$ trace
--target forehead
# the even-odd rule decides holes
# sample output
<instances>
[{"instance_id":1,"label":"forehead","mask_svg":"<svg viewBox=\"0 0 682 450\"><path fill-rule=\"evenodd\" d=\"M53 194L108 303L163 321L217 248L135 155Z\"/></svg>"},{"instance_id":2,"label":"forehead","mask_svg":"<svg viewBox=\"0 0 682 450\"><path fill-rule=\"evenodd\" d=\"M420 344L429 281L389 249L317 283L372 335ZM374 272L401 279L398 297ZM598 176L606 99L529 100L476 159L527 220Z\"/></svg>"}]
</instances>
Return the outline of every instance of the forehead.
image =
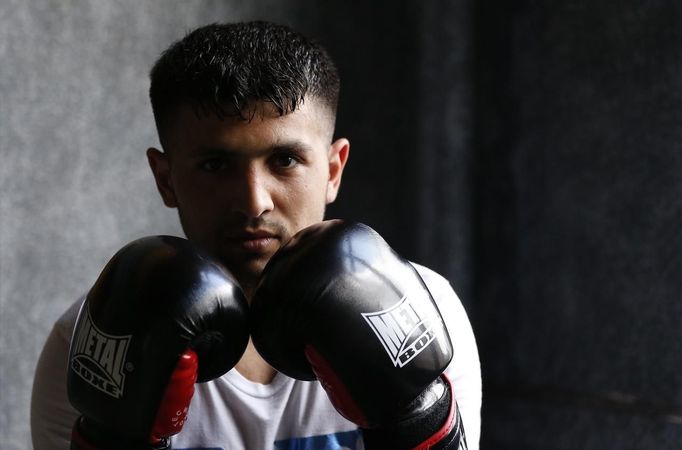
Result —
<instances>
[{"instance_id":1,"label":"forehead","mask_svg":"<svg viewBox=\"0 0 682 450\"><path fill-rule=\"evenodd\" d=\"M241 116L237 114L221 117L211 112L205 112L188 104L181 105L173 110L170 114L163 144L165 149L173 151L175 147L199 146L204 145L235 147L257 147L276 145L279 141L296 140L306 142L311 146L327 146L331 141L333 130L333 122L329 108L315 98L305 100L294 112L282 115L269 102L253 102L241 110Z\"/></svg>"}]
</instances>

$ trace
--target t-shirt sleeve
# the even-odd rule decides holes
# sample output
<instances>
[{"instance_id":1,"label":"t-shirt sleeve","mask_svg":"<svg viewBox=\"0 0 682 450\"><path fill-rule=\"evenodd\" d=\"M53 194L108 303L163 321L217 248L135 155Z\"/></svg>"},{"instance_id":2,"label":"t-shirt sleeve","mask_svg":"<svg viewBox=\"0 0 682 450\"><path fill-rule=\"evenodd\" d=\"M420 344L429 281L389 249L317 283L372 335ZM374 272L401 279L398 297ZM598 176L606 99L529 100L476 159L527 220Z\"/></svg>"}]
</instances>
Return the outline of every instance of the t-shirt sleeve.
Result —
<instances>
[{"instance_id":1,"label":"t-shirt sleeve","mask_svg":"<svg viewBox=\"0 0 682 450\"><path fill-rule=\"evenodd\" d=\"M78 414L68 401L66 386L66 379L68 355L72 329L82 300L79 300L56 322L46 341L38 361L35 373L31 401L31 433L34 448L42 450L68 450L70 446L70 438L71 430Z\"/></svg>"},{"instance_id":2,"label":"t-shirt sleeve","mask_svg":"<svg viewBox=\"0 0 682 450\"><path fill-rule=\"evenodd\" d=\"M435 300L445 322L453 347L453 359L445 371L451 380L455 396L462 419L469 450L478 450L479 446L481 420L480 415L482 396L482 386L479 356L473 331L464 307L450 284L445 278L433 271L417 264L413 264L424 281Z\"/></svg>"}]
</instances>

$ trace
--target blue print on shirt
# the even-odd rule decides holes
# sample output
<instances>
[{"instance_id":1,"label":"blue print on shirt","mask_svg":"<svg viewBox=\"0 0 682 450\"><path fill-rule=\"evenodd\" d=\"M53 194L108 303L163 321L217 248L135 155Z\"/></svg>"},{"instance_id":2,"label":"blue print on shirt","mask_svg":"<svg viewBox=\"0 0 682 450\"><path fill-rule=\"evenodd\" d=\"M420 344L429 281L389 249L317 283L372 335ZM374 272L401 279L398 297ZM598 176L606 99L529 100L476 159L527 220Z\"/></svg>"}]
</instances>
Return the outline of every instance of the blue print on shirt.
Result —
<instances>
[{"instance_id":1,"label":"blue print on shirt","mask_svg":"<svg viewBox=\"0 0 682 450\"><path fill-rule=\"evenodd\" d=\"M277 441L273 442L277 450L357 450L357 444L360 438L360 430L352 430L352 431L308 437L294 438Z\"/></svg>"},{"instance_id":2,"label":"blue print on shirt","mask_svg":"<svg viewBox=\"0 0 682 450\"><path fill-rule=\"evenodd\" d=\"M221 447L213 447L209 448L201 447L191 447L193 448L189 448L177 449L178 450L225 450Z\"/></svg>"},{"instance_id":3,"label":"blue print on shirt","mask_svg":"<svg viewBox=\"0 0 682 450\"><path fill-rule=\"evenodd\" d=\"M209 448L201 447L191 447L193 448L189 448L177 449L178 450L226 450L221 447L213 447Z\"/></svg>"}]
</instances>

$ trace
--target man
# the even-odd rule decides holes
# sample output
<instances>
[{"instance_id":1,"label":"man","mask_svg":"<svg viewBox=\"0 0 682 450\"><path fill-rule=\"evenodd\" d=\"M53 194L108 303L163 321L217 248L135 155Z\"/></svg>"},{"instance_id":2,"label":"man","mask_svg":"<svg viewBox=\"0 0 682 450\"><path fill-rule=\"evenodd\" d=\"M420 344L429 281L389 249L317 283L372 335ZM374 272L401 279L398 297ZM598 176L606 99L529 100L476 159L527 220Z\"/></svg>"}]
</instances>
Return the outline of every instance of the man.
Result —
<instances>
[{"instance_id":1,"label":"man","mask_svg":"<svg viewBox=\"0 0 682 450\"><path fill-rule=\"evenodd\" d=\"M236 277L247 299L251 299L264 267L275 252L297 232L323 219L326 205L335 200L349 153L349 142L344 138L333 140L339 81L335 66L323 48L285 27L262 22L203 26L169 48L152 68L150 95L162 149L150 148L146 154L164 204L177 209L186 238L216 258ZM357 426L337 413L319 384L296 381L273 370L250 342L234 369L216 380L197 386L184 430L173 439L173 448L248 448L304 448L308 449L361 448L361 437ZM70 430L78 414L67 402L64 376L71 334L81 299L58 320L44 347L36 372L32 403L32 434L36 450L68 448ZM480 423L480 369L473 334L462 306L446 280L430 270L416 266L443 314L454 348L454 357L446 372L450 376L470 449L477 449Z\"/></svg>"}]
</instances>

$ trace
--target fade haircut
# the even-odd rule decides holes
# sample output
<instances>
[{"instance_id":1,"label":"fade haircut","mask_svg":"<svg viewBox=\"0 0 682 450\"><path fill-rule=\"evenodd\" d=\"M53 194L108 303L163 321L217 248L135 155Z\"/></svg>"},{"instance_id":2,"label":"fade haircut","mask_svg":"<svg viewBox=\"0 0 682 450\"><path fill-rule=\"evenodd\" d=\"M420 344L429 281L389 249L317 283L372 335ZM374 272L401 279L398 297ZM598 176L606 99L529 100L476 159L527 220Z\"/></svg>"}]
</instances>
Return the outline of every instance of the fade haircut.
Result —
<instances>
[{"instance_id":1,"label":"fade haircut","mask_svg":"<svg viewBox=\"0 0 682 450\"><path fill-rule=\"evenodd\" d=\"M339 75L333 61L322 46L285 26L262 21L226 24L212 24L198 28L170 46L160 57L151 70L150 98L160 140L165 148L163 136L175 108L184 105L191 105L197 114L214 114L219 117L237 116L249 121L254 113L254 102L269 102L281 116L295 111L308 97L314 97L328 109L332 130L334 125L339 91Z\"/></svg>"}]
</instances>

